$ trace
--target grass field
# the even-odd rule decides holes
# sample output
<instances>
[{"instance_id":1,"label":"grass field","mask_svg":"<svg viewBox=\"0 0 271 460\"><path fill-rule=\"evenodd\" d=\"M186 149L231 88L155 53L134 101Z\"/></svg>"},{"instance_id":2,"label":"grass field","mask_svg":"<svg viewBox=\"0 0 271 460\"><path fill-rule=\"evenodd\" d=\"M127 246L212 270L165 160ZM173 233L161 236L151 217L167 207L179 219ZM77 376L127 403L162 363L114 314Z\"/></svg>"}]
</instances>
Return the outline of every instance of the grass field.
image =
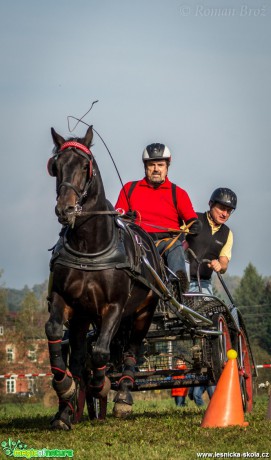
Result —
<instances>
[{"instance_id":1,"label":"grass field","mask_svg":"<svg viewBox=\"0 0 271 460\"><path fill-rule=\"evenodd\" d=\"M240 427L214 428L208 429L200 427L205 409L198 409L190 400L186 408L176 408L172 398L135 401L133 414L129 420L117 420L111 415L112 403L109 403L107 420L103 422L90 422L85 415L84 421L77 425L69 432L49 431L49 420L55 412L55 408L46 409L40 404L23 404L15 405L9 404L0 406L0 459L15 458L8 454L8 443L19 443L26 445L25 449L59 449L73 449L73 459L80 460L136 460L147 459L189 460L199 458L271 458L271 421L266 418L268 402L268 395L256 398L255 408L252 413L245 416L250 425L246 428Z\"/></svg>"}]
</instances>

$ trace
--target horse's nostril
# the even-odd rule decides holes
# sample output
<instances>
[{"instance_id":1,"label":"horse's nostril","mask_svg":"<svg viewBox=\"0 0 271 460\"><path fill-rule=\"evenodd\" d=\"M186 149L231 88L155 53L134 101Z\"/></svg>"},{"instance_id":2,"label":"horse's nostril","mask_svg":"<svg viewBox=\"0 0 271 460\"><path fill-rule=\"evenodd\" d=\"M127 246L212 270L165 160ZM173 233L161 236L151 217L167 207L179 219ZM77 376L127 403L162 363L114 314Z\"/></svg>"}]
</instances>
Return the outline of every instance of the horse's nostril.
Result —
<instances>
[{"instance_id":1,"label":"horse's nostril","mask_svg":"<svg viewBox=\"0 0 271 460\"><path fill-rule=\"evenodd\" d=\"M59 205L58 204L55 208L55 212L58 217L60 216L64 217L70 214L74 213L75 209L73 205L71 205L63 207Z\"/></svg>"},{"instance_id":2,"label":"horse's nostril","mask_svg":"<svg viewBox=\"0 0 271 460\"><path fill-rule=\"evenodd\" d=\"M74 206L66 206L64 210L64 214L69 214L73 213L75 209Z\"/></svg>"}]
</instances>

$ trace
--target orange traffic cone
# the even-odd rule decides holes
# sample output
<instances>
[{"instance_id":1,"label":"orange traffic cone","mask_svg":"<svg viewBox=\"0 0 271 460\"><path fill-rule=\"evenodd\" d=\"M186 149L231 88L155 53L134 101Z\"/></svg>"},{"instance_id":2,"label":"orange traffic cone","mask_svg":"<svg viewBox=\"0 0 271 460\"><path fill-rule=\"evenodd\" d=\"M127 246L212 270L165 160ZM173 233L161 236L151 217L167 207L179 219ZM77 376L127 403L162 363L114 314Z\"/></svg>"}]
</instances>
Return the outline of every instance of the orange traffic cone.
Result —
<instances>
[{"instance_id":1,"label":"orange traffic cone","mask_svg":"<svg viewBox=\"0 0 271 460\"><path fill-rule=\"evenodd\" d=\"M249 423L244 421L244 416L241 392L240 387L238 369L236 360L237 356L237 352L234 350L229 350L227 353L228 360L218 382L214 393L208 406L201 424L201 427L225 427L233 425L247 426Z\"/></svg>"}]
</instances>

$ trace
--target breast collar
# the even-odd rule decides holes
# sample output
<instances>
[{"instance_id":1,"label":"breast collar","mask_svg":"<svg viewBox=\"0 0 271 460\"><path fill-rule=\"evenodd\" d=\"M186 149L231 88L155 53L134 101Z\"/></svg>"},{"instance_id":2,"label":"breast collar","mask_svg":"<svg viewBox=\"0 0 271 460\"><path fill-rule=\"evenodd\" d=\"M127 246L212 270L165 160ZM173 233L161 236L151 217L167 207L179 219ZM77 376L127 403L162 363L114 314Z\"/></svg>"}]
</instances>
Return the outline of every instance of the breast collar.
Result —
<instances>
[{"instance_id":1,"label":"breast collar","mask_svg":"<svg viewBox=\"0 0 271 460\"><path fill-rule=\"evenodd\" d=\"M64 236L57 244L51 260L51 265L59 264L71 268L88 271L103 270L115 267L117 263L123 263L127 261L123 240L120 236L119 231L115 226L115 229L113 237L108 246L100 252L88 254L89 253L82 253L71 248L67 239L67 230Z\"/></svg>"}]
</instances>

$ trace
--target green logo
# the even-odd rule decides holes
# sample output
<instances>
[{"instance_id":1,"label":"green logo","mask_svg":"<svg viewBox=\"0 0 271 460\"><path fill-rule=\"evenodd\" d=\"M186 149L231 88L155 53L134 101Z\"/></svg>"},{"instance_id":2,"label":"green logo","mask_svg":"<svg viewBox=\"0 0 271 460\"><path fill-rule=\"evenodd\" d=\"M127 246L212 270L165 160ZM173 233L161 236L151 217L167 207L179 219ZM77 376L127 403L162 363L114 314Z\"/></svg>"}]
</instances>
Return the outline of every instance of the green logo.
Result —
<instances>
[{"instance_id":1,"label":"green logo","mask_svg":"<svg viewBox=\"0 0 271 460\"><path fill-rule=\"evenodd\" d=\"M2 441L1 446L4 452L7 456L18 458L25 458L29 459L34 458L72 458L74 454L73 450L69 449L49 449L45 448L39 449L27 448L27 445L20 441L13 441L9 437L8 441Z\"/></svg>"},{"instance_id":2,"label":"green logo","mask_svg":"<svg viewBox=\"0 0 271 460\"><path fill-rule=\"evenodd\" d=\"M14 449L19 449L21 450L27 448L27 445L23 443L19 440L17 442L13 441L9 438L9 440L7 441L3 441L1 444L2 449L3 449L6 456L13 456L13 453Z\"/></svg>"}]
</instances>

